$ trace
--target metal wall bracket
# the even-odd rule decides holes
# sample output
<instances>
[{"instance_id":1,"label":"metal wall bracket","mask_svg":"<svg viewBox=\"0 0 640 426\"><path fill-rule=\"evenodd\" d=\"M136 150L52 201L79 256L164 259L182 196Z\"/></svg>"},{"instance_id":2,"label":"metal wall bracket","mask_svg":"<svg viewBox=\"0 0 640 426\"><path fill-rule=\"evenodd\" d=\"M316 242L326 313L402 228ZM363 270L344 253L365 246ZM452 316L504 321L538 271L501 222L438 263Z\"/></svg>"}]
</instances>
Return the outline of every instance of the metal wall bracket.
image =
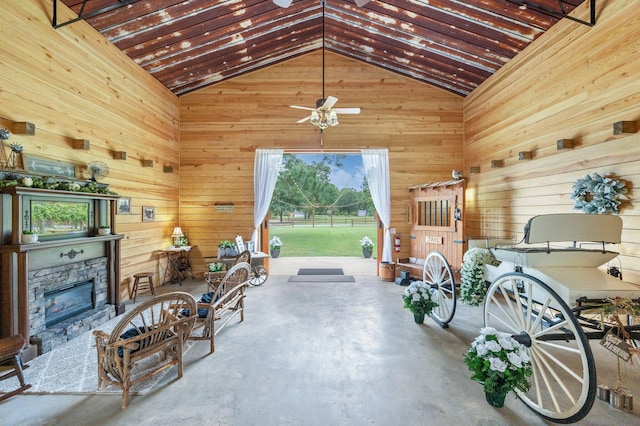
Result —
<instances>
[{"instance_id":1,"label":"metal wall bracket","mask_svg":"<svg viewBox=\"0 0 640 426\"><path fill-rule=\"evenodd\" d=\"M119 0L114 4L110 6L84 14L84 9L86 5L89 0L83 0L77 17L62 23L58 23L57 18L57 4L58 0L52 0L53 4L53 12L52 25L55 30L59 28L79 21L88 19L98 15L104 13L123 7L138 1L139 0Z\"/></svg>"},{"instance_id":2,"label":"metal wall bracket","mask_svg":"<svg viewBox=\"0 0 640 426\"><path fill-rule=\"evenodd\" d=\"M510 0L516 3L524 6L532 10L556 17L560 19L565 18L590 27L594 26L596 22L596 0L589 0L590 15L590 19L588 22L568 15L565 9L563 0L558 0L559 10L553 10L538 4L534 1L524 0Z\"/></svg>"}]
</instances>

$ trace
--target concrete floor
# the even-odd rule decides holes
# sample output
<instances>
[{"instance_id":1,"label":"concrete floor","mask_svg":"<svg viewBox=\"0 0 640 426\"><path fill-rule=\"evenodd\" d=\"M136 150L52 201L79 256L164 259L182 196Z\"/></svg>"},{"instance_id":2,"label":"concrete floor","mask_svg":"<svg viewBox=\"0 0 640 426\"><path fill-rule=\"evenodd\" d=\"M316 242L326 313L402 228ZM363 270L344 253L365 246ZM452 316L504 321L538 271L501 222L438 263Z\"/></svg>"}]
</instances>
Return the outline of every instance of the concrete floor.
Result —
<instances>
[{"instance_id":1,"label":"concrete floor","mask_svg":"<svg viewBox=\"0 0 640 426\"><path fill-rule=\"evenodd\" d=\"M198 342L186 353L183 379L177 381L174 368L146 395L132 397L128 409L120 410L120 395L20 395L0 403L0 425L99 425L108 424L137 425L306 425L548 425L510 393L504 408L491 408L485 401L481 385L471 381L462 357L482 324L482 309L460 306L449 329L442 329L429 319L422 325L416 325L410 312L402 308L401 294L404 288L378 279L374 260L351 258L292 259L281 258L270 261L270 276L265 285L248 289L245 322L229 325L216 337L216 353L208 355L208 342ZM356 275L356 283L287 283L288 275L297 273L298 267L342 267L347 275ZM590 413L579 425L639 425L638 412L618 410L597 399ZM608 356L600 353L596 359L599 377L614 384L615 370ZM198 296L207 289L203 282L189 280L182 286L162 286L161 291L187 290ZM639 395L637 368L624 369L625 380L634 382L633 394Z\"/></svg>"}]
</instances>

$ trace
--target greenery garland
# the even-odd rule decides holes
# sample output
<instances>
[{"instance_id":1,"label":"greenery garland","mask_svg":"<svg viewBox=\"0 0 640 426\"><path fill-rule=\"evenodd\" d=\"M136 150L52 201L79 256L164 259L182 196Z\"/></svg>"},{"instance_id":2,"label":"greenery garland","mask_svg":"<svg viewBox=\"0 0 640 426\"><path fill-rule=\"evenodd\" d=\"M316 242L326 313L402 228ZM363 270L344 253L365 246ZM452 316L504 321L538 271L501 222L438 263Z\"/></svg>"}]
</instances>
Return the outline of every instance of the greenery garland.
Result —
<instances>
[{"instance_id":1,"label":"greenery garland","mask_svg":"<svg viewBox=\"0 0 640 426\"><path fill-rule=\"evenodd\" d=\"M473 306L480 306L484 301L486 292L484 264L498 266L500 263L492 254L489 249L475 248L470 248L464 255L461 269L462 281L461 279L460 298L461 302Z\"/></svg>"},{"instance_id":2,"label":"greenery garland","mask_svg":"<svg viewBox=\"0 0 640 426\"><path fill-rule=\"evenodd\" d=\"M612 213L618 213L618 206L622 203L618 199L619 196L626 193L625 182L602 176L597 173L591 175L586 175L582 178L575 181L570 198L574 201L574 210L581 210L585 213L589 214Z\"/></svg>"}]
</instances>

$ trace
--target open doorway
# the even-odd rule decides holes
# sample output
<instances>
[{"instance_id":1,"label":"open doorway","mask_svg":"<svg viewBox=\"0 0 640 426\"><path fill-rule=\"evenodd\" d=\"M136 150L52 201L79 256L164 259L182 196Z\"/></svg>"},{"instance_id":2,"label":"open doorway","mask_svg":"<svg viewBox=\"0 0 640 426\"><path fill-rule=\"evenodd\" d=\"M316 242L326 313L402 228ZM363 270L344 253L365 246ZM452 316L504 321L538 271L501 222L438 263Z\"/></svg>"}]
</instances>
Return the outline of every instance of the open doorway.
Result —
<instances>
[{"instance_id":1,"label":"open doorway","mask_svg":"<svg viewBox=\"0 0 640 426\"><path fill-rule=\"evenodd\" d=\"M311 153L297 154L283 154L282 167L275 187L270 206L268 227L269 231L270 249L280 246L280 250L274 250L274 256L291 257L376 257L374 248L377 244L377 228L374 216L375 210L371 197L364 171L362 156L358 153L339 154L321 153Z\"/></svg>"}]
</instances>

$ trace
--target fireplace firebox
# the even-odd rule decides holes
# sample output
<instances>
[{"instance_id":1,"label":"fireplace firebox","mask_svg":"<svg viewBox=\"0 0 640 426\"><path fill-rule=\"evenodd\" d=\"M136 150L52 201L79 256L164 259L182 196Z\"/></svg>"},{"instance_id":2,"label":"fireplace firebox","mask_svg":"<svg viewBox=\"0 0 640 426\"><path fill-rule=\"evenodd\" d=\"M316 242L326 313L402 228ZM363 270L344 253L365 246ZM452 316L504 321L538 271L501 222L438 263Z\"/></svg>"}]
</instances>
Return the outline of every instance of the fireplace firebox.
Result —
<instances>
[{"instance_id":1,"label":"fireplace firebox","mask_svg":"<svg viewBox=\"0 0 640 426\"><path fill-rule=\"evenodd\" d=\"M46 327L50 327L84 312L91 310L95 308L95 299L94 284L93 280L89 280L68 285L45 293L45 321Z\"/></svg>"}]
</instances>

